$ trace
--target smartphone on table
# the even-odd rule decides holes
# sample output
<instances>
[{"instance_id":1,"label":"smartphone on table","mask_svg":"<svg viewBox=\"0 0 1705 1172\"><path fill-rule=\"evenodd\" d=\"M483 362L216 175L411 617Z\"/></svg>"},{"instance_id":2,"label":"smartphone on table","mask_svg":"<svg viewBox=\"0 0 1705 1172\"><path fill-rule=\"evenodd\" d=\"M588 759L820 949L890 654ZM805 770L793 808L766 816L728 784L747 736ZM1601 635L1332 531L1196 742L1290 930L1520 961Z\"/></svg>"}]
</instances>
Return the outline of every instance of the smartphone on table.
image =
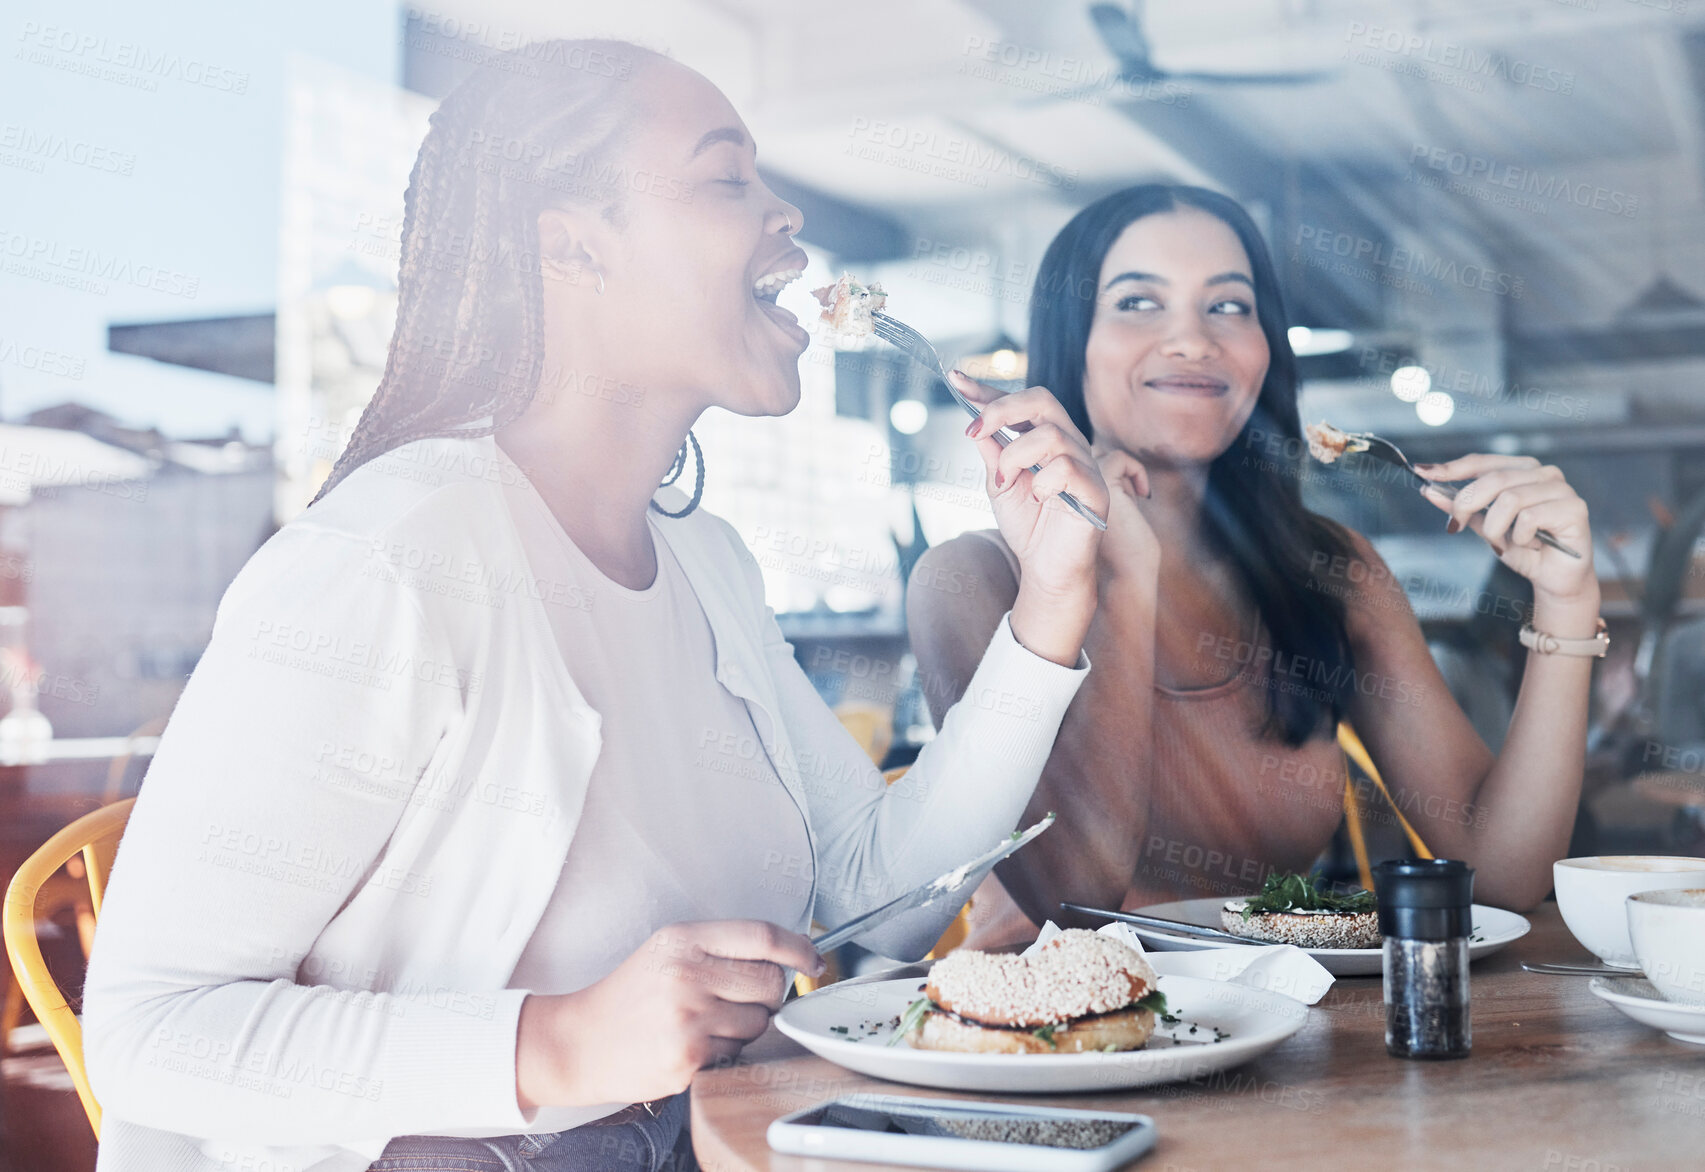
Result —
<instances>
[{"instance_id":1,"label":"smartphone on table","mask_svg":"<svg viewBox=\"0 0 1705 1172\"><path fill-rule=\"evenodd\" d=\"M777 1152L826 1158L996 1172L1112 1172L1151 1150L1156 1138L1155 1122L1147 1115L1006 1103L867 1094L854 1094L793 1112L772 1122L766 1135L771 1148Z\"/></svg>"}]
</instances>

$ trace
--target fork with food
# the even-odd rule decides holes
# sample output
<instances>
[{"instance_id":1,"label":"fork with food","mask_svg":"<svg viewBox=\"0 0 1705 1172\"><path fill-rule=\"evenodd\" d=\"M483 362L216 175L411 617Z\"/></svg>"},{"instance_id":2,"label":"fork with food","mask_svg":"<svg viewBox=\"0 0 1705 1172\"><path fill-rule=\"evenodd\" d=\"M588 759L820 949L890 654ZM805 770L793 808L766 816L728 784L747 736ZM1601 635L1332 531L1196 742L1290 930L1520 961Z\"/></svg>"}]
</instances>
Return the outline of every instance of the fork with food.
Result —
<instances>
[{"instance_id":1,"label":"fork with food","mask_svg":"<svg viewBox=\"0 0 1705 1172\"><path fill-rule=\"evenodd\" d=\"M1324 421L1305 426L1305 435L1310 455L1320 463L1331 464L1346 455L1363 452L1407 470L1422 483L1423 494L1453 502L1463 498L1468 486L1458 486L1439 474L1439 466L1413 464L1393 442L1373 433L1345 431ZM1545 527L1531 530L1530 538L1578 560L1583 556ZM1490 457L1530 462L1534 468L1540 465L1530 457ZM1471 510L1468 517L1492 506L1489 498L1486 504ZM1496 531L1510 536L1515 532L1513 522L1509 529ZM1472 526L1465 521L1449 531ZM1488 536L1495 549L1498 543ZM1553 479L1560 481L1562 476L1558 473Z\"/></svg>"},{"instance_id":2,"label":"fork with food","mask_svg":"<svg viewBox=\"0 0 1705 1172\"><path fill-rule=\"evenodd\" d=\"M985 435L982 420L986 403L980 406L967 397L967 390L986 396L995 393L957 369L949 373L929 340L907 324L883 312L888 296L879 283L862 284L844 272L836 284L812 291L823 308L821 318L839 334L852 339L877 335L938 377L974 421L966 434L978 437ZM1019 415L1006 425L987 429L986 438L1003 450L1044 421ZM1058 491L1058 499L1101 532L1108 528L1105 518L1069 491ZM1017 401L1034 401L1036 388L1011 397ZM996 488L1004 477L1017 488L1018 477L996 472ZM1039 476L1044 473L1040 462L1028 465L1029 473ZM1043 391L1048 403L1053 403L1052 396Z\"/></svg>"}]
</instances>

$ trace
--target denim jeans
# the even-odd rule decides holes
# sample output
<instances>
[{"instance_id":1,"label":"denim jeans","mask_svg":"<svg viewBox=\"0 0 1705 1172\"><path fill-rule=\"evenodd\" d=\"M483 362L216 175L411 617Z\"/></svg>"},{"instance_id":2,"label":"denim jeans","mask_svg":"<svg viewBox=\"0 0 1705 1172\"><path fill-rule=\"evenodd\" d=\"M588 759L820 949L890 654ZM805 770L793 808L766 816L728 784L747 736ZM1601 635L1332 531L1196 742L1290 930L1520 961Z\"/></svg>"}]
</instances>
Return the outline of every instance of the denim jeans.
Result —
<instances>
[{"instance_id":1,"label":"denim jeans","mask_svg":"<svg viewBox=\"0 0 1705 1172\"><path fill-rule=\"evenodd\" d=\"M592 1124L553 1134L517 1135L477 1139L422 1136L400 1137L391 1141L367 1172L698 1172L687 1126L688 1092L682 1092L661 1103L657 1118L642 1113L632 1120L617 1124Z\"/></svg>"}]
</instances>

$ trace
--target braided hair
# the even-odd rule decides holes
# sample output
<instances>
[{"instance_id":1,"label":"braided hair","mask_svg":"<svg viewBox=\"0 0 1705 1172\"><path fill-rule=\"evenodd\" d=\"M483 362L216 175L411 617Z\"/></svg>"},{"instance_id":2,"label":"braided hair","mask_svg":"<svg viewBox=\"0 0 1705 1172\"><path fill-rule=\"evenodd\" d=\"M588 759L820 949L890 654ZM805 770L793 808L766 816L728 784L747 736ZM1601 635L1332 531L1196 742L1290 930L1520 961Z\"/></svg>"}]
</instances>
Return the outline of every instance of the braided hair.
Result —
<instances>
[{"instance_id":1,"label":"braided hair","mask_svg":"<svg viewBox=\"0 0 1705 1172\"><path fill-rule=\"evenodd\" d=\"M538 229L538 215L551 207L593 208L618 227L622 224L622 169L615 157L636 105L624 92L642 62L662 59L660 54L622 41L557 40L533 44L485 62L451 92L433 113L405 194L398 278L397 318L382 379L315 501L366 461L416 439L490 436L522 415L538 390L544 355L543 280Z\"/></svg>"}]
</instances>

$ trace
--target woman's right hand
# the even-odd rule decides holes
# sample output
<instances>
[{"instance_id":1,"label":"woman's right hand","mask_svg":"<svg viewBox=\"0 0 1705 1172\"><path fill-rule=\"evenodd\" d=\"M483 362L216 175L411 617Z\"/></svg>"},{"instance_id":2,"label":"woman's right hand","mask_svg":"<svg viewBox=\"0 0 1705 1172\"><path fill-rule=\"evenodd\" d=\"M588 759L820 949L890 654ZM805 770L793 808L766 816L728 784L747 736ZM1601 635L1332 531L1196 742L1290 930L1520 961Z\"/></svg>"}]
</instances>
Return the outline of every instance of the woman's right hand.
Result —
<instances>
[{"instance_id":1,"label":"woman's right hand","mask_svg":"<svg viewBox=\"0 0 1705 1172\"><path fill-rule=\"evenodd\" d=\"M759 1036L786 995L787 967L818 976L824 963L806 937L759 920L677 923L660 929L607 977L573 994L528 996L521 1010L516 1064L518 1101L524 1111L539 1106L576 1106L650 1101L686 1090L697 1069L733 1058L745 1044Z\"/></svg>"}]
</instances>

